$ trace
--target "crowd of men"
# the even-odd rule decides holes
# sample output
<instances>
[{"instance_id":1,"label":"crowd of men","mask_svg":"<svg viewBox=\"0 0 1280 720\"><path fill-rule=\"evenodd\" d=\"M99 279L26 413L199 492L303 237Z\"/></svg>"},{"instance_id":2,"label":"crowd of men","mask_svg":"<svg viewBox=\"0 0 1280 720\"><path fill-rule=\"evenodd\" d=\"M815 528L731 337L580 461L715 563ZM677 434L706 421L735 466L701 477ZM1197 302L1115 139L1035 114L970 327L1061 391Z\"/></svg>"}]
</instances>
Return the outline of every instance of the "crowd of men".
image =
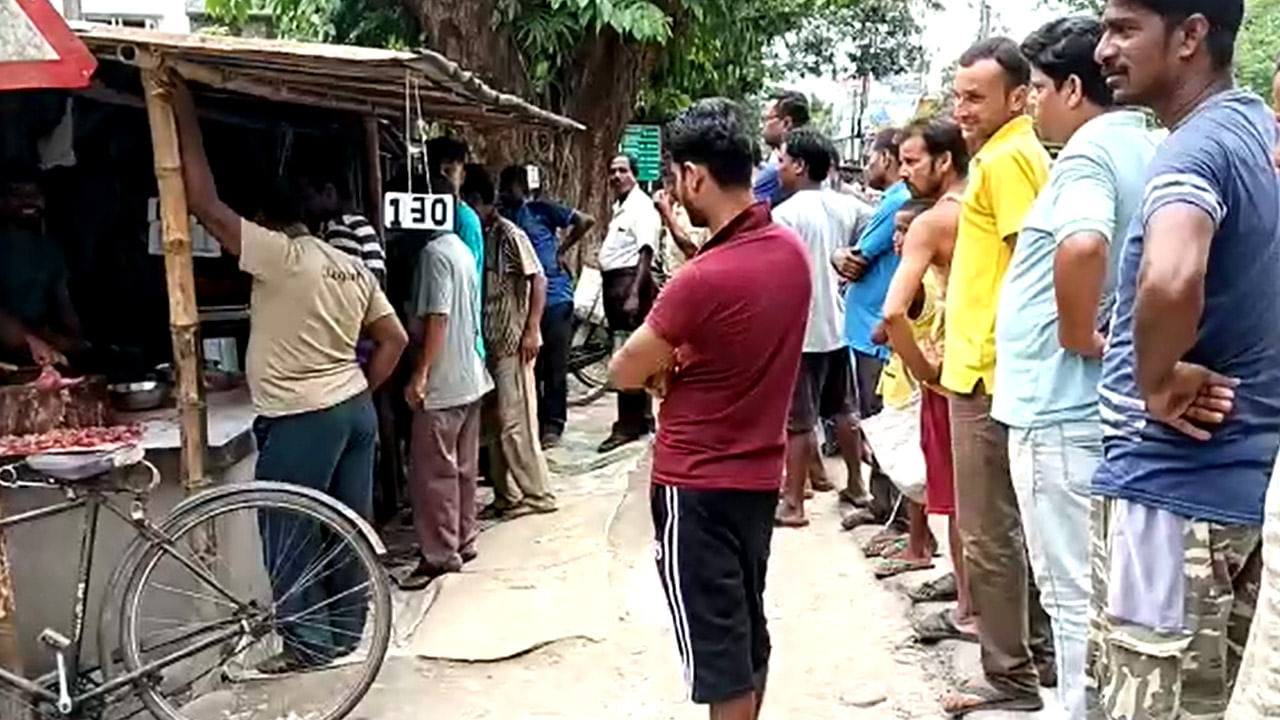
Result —
<instances>
[{"instance_id":1,"label":"crowd of men","mask_svg":"<svg viewBox=\"0 0 1280 720\"><path fill-rule=\"evenodd\" d=\"M873 213L829 181L834 148L810 127L802 96L778 94L767 109L762 134L773 154L754 168L754 138L733 102L705 99L679 115L665 129L669 198L711 236L663 288L647 318L612 362L614 383L662 396L653 463L652 511L661 573L691 694L717 718L757 718L764 695L771 651L762 596L773 527L805 527L805 496L833 488L819 467L817 429L830 424L850 472L841 497L846 527L873 519L890 525L864 547L882 576L931 566L936 546L926 515L948 516L955 573L912 589L916 601L956 600L956 606L918 622L919 640L964 639L980 643L983 672L942 699L947 714L1043 708L1041 688L1054 688L1067 717L1083 720L1096 710L1109 719L1280 717L1280 486L1267 491L1280 446L1280 190L1277 113L1232 81L1233 47L1244 16L1242 0L1109 0L1101 18L1071 17L1048 22L1021 43L998 37L978 42L958 59L951 112L884 132L872 142L867 180L883 192ZM916 479L873 451L881 407L913 424L923 462Z\"/></svg>"}]
</instances>

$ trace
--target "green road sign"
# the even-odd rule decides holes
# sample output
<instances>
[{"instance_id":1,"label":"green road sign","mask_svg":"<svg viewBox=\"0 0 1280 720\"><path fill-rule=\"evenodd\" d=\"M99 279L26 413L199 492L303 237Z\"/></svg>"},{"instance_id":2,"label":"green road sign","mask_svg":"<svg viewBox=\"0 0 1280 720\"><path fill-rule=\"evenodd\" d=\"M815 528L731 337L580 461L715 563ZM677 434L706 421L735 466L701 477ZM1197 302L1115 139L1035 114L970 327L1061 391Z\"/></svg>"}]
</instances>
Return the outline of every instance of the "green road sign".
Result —
<instances>
[{"instance_id":1,"label":"green road sign","mask_svg":"<svg viewBox=\"0 0 1280 720\"><path fill-rule=\"evenodd\" d=\"M642 182L658 182L661 178L661 126L633 124L626 126L619 150L636 158L638 166L637 179Z\"/></svg>"}]
</instances>

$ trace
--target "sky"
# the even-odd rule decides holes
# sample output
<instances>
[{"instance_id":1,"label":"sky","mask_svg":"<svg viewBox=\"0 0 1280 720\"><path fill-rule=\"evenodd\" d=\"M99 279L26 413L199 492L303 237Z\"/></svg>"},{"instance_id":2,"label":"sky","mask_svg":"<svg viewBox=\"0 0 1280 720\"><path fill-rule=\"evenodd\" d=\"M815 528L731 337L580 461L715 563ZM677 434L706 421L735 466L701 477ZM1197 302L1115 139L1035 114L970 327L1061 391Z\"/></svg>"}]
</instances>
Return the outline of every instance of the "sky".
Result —
<instances>
[{"instance_id":1,"label":"sky","mask_svg":"<svg viewBox=\"0 0 1280 720\"><path fill-rule=\"evenodd\" d=\"M979 26L978 0L941 0L943 10L928 13L923 19L922 44L929 53L931 69L930 76L935 84L941 76L941 70L952 63L976 38ZM997 32L1003 32L1020 41L1042 24L1063 13L1051 0L989 0L993 12L993 26ZM848 95L848 91L829 78L799 78L794 85L802 91L831 102L837 102Z\"/></svg>"}]
</instances>

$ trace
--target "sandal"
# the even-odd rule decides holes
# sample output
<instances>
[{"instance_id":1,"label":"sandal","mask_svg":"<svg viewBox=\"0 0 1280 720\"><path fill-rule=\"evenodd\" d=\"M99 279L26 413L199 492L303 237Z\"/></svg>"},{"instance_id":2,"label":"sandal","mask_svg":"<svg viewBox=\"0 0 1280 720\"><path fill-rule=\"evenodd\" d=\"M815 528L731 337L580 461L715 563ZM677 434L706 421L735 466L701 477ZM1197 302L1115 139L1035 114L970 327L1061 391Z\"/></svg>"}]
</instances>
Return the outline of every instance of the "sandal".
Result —
<instances>
[{"instance_id":1,"label":"sandal","mask_svg":"<svg viewBox=\"0 0 1280 720\"><path fill-rule=\"evenodd\" d=\"M864 544L862 549L865 556L869 558L874 557L882 557L888 552L900 547L905 549L907 541L906 534L890 529L883 529L875 534Z\"/></svg>"},{"instance_id":2,"label":"sandal","mask_svg":"<svg viewBox=\"0 0 1280 720\"><path fill-rule=\"evenodd\" d=\"M809 525L809 518L803 514L803 508L798 510L785 501L781 501L778 505L775 514L774 523L775 527L786 528L803 528Z\"/></svg>"},{"instance_id":3,"label":"sandal","mask_svg":"<svg viewBox=\"0 0 1280 720\"><path fill-rule=\"evenodd\" d=\"M871 504L872 497L869 493L859 496L854 495L851 491L849 487L846 487L839 492L838 496L839 502L851 505L856 508L865 508Z\"/></svg>"},{"instance_id":4,"label":"sandal","mask_svg":"<svg viewBox=\"0 0 1280 720\"><path fill-rule=\"evenodd\" d=\"M934 568L933 559L908 559L900 558L880 558L874 566L874 574L877 579L885 579L909 572Z\"/></svg>"},{"instance_id":5,"label":"sandal","mask_svg":"<svg viewBox=\"0 0 1280 720\"><path fill-rule=\"evenodd\" d=\"M1025 712L1034 712L1043 709L1044 702L1038 693L1015 693L998 689L984 684L965 684L943 700L943 709L950 718L960 718L974 712L996 710L1003 710Z\"/></svg>"},{"instance_id":6,"label":"sandal","mask_svg":"<svg viewBox=\"0 0 1280 720\"><path fill-rule=\"evenodd\" d=\"M864 508L858 508L842 519L841 524L842 529L847 531L863 525L878 524L877 519L871 511Z\"/></svg>"},{"instance_id":7,"label":"sandal","mask_svg":"<svg viewBox=\"0 0 1280 720\"><path fill-rule=\"evenodd\" d=\"M956 581L954 573L949 573L907 590L907 595L914 603L933 602L949 602L957 600L958 595Z\"/></svg>"},{"instance_id":8,"label":"sandal","mask_svg":"<svg viewBox=\"0 0 1280 720\"><path fill-rule=\"evenodd\" d=\"M913 623L913 629L916 635L917 642L924 644L934 644L946 640L957 640L973 642L978 642L978 636L974 633L960 629L955 622L953 609L948 608L935 613L928 614Z\"/></svg>"}]
</instances>

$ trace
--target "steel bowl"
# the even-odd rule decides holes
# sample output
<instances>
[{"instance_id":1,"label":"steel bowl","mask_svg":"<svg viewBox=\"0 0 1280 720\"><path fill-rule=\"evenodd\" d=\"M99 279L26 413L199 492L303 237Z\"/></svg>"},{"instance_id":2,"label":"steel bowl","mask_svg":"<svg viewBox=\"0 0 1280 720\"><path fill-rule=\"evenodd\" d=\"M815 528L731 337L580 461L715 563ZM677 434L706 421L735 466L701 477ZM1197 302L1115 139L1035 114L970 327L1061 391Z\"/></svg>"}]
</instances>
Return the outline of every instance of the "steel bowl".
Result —
<instances>
[{"instance_id":1,"label":"steel bowl","mask_svg":"<svg viewBox=\"0 0 1280 720\"><path fill-rule=\"evenodd\" d=\"M161 407L168 401L170 393L170 386L166 383L155 380L147 380L138 382L114 384L108 387L113 405L118 410L132 412L155 409Z\"/></svg>"}]
</instances>

